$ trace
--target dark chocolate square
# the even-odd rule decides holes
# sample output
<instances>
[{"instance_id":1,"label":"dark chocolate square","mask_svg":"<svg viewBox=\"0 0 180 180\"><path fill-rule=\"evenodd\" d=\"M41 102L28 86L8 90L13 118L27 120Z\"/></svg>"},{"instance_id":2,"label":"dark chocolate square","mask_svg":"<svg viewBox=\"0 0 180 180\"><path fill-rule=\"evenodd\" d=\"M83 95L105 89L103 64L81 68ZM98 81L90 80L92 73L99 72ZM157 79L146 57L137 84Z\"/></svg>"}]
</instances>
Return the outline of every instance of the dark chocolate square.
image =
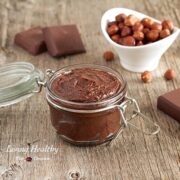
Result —
<instances>
[{"instance_id":1,"label":"dark chocolate square","mask_svg":"<svg viewBox=\"0 0 180 180\"><path fill-rule=\"evenodd\" d=\"M34 55L36 55L41 53L45 51L46 51L46 47L43 35L43 32L41 27L36 27L16 34L15 39L15 44L21 47L30 53Z\"/></svg>"},{"instance_id":2,"label":"dark chocolate square","mask_svg":"<svg viewBox=\"0 0 180 180\"><path fill-rule=\"evenodd\" d=\"M76 25L62 25L64 26L59 26L47 27L43 29L45 42L46 42L47 48L50 55L55 57L73 54L81 53L85 52L85 49Z\"/></svg>"},{"instance_id":3,"label":"dark chocolate square","mask_svg":"<svg viewBox=\"0 0 180 180\"><path fill-rule=\"evenodd\" d=\"M176 120L180 123L180 88L175 90L174 90L158 97L157 107L165 113L167 114Z\"/></svg>"}]
</instances>

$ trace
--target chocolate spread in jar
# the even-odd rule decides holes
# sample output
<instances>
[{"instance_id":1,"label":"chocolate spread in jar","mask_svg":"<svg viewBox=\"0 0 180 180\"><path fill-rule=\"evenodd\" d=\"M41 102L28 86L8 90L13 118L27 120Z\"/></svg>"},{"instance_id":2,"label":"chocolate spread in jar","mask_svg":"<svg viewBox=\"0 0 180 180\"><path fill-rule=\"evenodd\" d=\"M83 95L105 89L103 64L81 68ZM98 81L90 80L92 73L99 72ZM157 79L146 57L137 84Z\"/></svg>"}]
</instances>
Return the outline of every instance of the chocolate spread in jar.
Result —
<instances>
[{"instance_id":1,"label":"chocolate spread in jar","mask_svg":"<svg viewBox=\"0 0 180 180\"><path fill-rule=\"evenodd\" d=\"M79 102L96 102L104 100L110 97L111 97L117 93L121 86L121 83L118 78L107 72L95 69L87 68L83 68L81 69L75 69L70 72L66 74L63 74L55 79L52 83L52 88L54 93L58 96L70 101Z\"/></svg>"},{"instance_id":2,"label":"chocolate spread in jar","mask_svg":"<svg viewBox=\"0 0 180 180\"><path fill-rule=\"evenodd\" d=\"M88 112L88 110L92 110L102 108L116 104L120 104L123 100L124 95L120 98L115 100L111 103L108 102L107 104L102 106L95 103L100 102L105 102L110 100L118 95L121 89L122 83L119 78L112 74L106 71L100 69L90 68L81 68L75 69L60 74L51 81L50 88L55 96L68 101L76 103L77 104L66 105L66 108L77 109L86 109L87 113L73 112L56 107L50 102L48 101L50 107L51 117L52 124L63 139L73 144L78 145L93 145L100 144L107 141L112 138L118 131L121 125L121 116L118 108L114 108L107 110L99 112ZM53 102L61 106L65 106L61 101L55 102L54 100ZM83 103L87 104L90 103L90 105L85 108L83 107Z\"/></svg>"}]
</instances>

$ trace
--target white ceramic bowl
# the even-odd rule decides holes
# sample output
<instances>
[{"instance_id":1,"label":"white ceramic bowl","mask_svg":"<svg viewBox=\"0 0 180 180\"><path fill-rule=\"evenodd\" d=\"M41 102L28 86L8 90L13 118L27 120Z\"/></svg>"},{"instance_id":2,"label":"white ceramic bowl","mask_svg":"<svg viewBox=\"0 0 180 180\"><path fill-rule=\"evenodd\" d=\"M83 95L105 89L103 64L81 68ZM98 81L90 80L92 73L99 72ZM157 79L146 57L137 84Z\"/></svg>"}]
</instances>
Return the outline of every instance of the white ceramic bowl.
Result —
<instances>
[{"instance_id":1,"label":"white ceramic bowl","mask_svg":"<svg viewBox=\"0 0 180 180\"><path fill-rule=\"evenodd\" d=\"M130 46L126 46L120 45L111 40L106 30L107 28L107 23L115 20L115 16L119 14L119 13L123 13L127 15L132 14L141 19L145 17L148 17L152 19L157 22L161 22L160 21L133 10L128 9L124 8L114 8L105 12L101 20L101 26L102 32L107 41L114 47L117 52L119 56L121 65L126 69L130 71L137 72L142 72L146 70L152 71L153 70L157 68L161 57L166 50L167 50L177 37L180 31L177 27L175 27L173 33L169 36L163 39L153 43L141 46L136 46L134 47Z\"/></svg>"}]
</instances>

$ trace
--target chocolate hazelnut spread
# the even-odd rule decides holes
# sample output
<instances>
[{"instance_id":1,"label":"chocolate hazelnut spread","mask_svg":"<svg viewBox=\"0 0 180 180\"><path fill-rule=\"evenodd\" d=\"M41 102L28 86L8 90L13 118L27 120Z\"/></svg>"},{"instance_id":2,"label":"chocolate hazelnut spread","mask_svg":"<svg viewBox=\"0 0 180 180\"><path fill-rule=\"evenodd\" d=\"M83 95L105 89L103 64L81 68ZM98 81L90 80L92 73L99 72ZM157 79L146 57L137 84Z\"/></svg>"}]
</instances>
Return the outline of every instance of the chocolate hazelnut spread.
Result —
<instances>
[{"instance_id":1,"label":"chocolate hazelnut spread","mask_svg":"<svg viewBox=\"0 0 180 180\"><path fill-rule=\"evenodd\" d=\"M95 65L87 65L87 67L83 67L83 65L75 65L74 67L66 68L57 71L51 79L48 85L49 90L47 94L47 98L50 109L51 117L52 124L57 131L61 138L75 145L95 145L103 143L111 139L115 136L122 124L121 119L121 115L119 109L113 105L118 105L124 101L124 97L126 93L126 83L118 72L115 71L106 67ZM106 110L102 109L108 107L112 107Z\"/></svg>"},{"instance_id":2,"label":"chocolate hazelnut spread","mask_svg":"<svg viewBox=\"0 0 180 180\"><path fill-rule=\"evenodd\" d=\"M51 87L52 87L54 93L58 96L70 101L79 102L94 102L101 101L110 97L111 97L117 93L121 86L121 84L120 80L113 75L107 72L95 69L87 68L83 68L81 69L75 69L67 73L62 74L62 75L57 77L52 83Z\"/></svg>"}]
</instances>

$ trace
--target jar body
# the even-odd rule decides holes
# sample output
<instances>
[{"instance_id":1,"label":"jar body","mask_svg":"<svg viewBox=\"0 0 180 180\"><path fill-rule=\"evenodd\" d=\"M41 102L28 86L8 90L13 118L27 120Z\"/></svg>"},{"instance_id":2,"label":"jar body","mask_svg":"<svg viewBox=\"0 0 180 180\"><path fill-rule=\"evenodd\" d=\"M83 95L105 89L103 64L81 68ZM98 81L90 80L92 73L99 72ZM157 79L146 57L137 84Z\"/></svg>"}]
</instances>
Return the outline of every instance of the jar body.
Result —
<instances>
[{"instance_id":1,"label":"jar body","mask_svg":"<svg viewBox=\"0 0 180 180\"><path fill-rule=\"evenodd\" d=\"M73 67L65 69L60 70L53 75L47 85L46 98L49 105L50 111L51 121L53 126L62 139L71 143L71 144L84 146L91 145L96 145L101 144L110 140L115 136L122 125L121 116L120 111L116 105L120 104L124 101L126 93L126 83L119 73L115 72L107 67L91 65L93 69L94 67L112 74L120 79L122 86L121 90L113 97L108 99L101 102L87 103L80 103L67 101L58 97L54 96L52 92L51 82L57 77L61 75L61 72L68 72L72 69L82 67Z\"/></svg>"},{"instance_id":2,"label":"jar body","mask_svg":"<svg viewBox=\"0 0 180 180\"><path fill-rule=\"evenodd\" d=\"M121 125L121 117L120 112L118 108L115 108L101 112L91 113L82 113L68 112L64 110L60 109L58 109L51 104L49 103L51 119L52 124L57 131L58 134L60 134L61 138L73 144L78 145L95 145L100 144L112 139L114 136L118 131Z\"/></svg>"}]
</instances>

